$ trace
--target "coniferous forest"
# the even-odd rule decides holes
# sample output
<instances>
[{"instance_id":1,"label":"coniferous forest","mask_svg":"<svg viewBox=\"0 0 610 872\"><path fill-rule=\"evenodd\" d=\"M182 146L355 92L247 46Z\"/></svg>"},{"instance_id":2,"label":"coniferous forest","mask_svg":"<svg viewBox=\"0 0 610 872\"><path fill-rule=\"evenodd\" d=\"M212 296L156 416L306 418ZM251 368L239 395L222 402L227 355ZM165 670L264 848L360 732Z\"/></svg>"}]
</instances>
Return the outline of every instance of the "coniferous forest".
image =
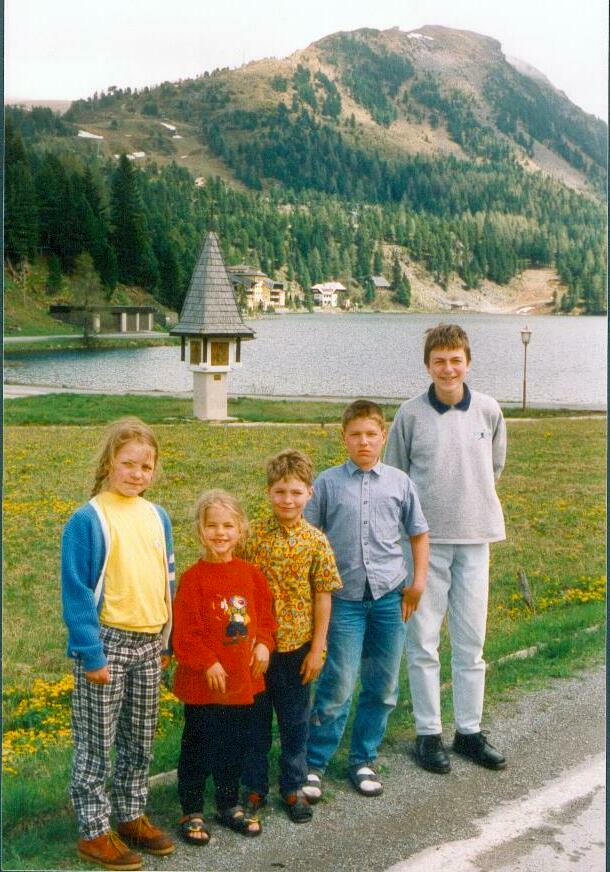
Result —
<instances>
[{"instance_id":1,"label":"coniferous forest","mask_svg":"<svg viewBox=\"0 0 610 872\"><path fill-rule=\"evenodd\" d=\"M144 116L158 113L158 93L104 95L75 104L64 120L47 109L6 109L5 258L14 266L37 256L46 258L51 289L59 273L73 274L80 254L87 254L109 295L118 282L144 287L169 308L180 309L204 232L212 228L219 234L228 265L244 261L308 289L312 283L332 279L357 280L365 289L368 276L383 269L392 277L397 304L409 305L408 281L401 271L398 254L426 268L441 287L457 274L466 290L476 288L485 278L503 285L526 267L554 266L567 290L555 303L558 311L600 314L606 310L605 210L597 198L576 192L540 172L528 172L491 130L477 123L467 103L458 96L442 97L433 81L422 77L410 89L433 119L442 112L451 138L462 145L465 156L389 155L360 146L336 123L342 101L335 85L326 76L298 67L290 81L277 76L272 85L279 95L290 89L293 100L255 111L228 108L226 94L211 75L201 98L203 108L200 132L203 140L249 190L237 190L215 177L198 186L190 173L173 162L149 162L140 168L122 154L117 161L67 147L74 134L72 118L82 118L93 106L130 97ZM392 123L399 84L413 77L410 65L384 55L380 61L359 48L360 76L352 52L342 82L381 126ZM505 88L498 106L508 130L516 117ZM533 140L519 133L525 150ZM381 71L386 85L374 90Z\"/></svg>"}]
</instances>

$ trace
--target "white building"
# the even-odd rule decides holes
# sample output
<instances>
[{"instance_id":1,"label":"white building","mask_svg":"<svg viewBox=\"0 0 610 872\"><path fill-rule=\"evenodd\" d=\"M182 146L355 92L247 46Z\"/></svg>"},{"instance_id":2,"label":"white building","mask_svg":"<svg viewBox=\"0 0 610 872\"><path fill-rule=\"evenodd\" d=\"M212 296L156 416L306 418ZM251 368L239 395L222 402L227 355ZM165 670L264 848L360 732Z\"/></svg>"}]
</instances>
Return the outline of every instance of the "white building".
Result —
<instances>
[{"instance_id":1,"label":"white building","mask_svg":"<svg viewBox=\"0 0 610 872\"><path fill-rule=\"evenodd\" d=\"M313 294L314 305L324 308L336 308L340 299L339 295L347 290L342 283L335 281L330 282L314 284L311 289Z\"/></svg>"}]
</instances>

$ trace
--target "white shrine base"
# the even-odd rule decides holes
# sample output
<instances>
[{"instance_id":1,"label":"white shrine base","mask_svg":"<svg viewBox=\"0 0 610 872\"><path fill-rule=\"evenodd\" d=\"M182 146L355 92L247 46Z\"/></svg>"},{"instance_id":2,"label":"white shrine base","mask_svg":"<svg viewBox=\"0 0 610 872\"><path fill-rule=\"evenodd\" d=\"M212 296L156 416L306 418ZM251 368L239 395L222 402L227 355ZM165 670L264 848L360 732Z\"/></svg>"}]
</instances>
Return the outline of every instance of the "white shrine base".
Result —
<instances>
[{"instance_id":1,"label":"white shrine base","mask_svg":"<svg viewBox=\"0 0 610 872\"><path fill-rule=\"evenodd\" d=\"M193 372L193 405L194 417L203 420L224 420L228 419L227 394L227 373L199 372Z\"/></svg>"}]
</instances>

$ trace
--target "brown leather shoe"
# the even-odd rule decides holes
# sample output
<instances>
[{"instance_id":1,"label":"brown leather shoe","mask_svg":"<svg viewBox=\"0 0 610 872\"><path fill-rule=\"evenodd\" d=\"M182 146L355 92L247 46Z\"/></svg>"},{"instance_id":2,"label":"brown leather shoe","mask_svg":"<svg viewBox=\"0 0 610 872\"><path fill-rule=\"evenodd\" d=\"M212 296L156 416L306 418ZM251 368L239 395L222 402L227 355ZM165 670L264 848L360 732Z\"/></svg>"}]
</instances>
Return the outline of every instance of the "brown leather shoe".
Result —
<instances>
[{"instance_id":1,"label":"brown leather shoe","mask_svg":"<svg viewBox=\"0 0 610 872\"><path fill-rule=\"evenodd\" d=\"M169 835L151 823L147 817L143 815L129 822L120 823L117 828L119 833L131 846L156 855L166 855L175 851L175 844Z\"/></svg>"},{"instance_id":2,"label":"brown leather shoe","mask_svg":"<svg viewBox=\"0 0 610 872\"><path fill-rule=\"evenodd\" d=\"M129 849L113 831L89 840L79 840L77 844L77 851L79 858L110 870L140 870L143 866L143 857Z\"/></svg>"}]
</instances>

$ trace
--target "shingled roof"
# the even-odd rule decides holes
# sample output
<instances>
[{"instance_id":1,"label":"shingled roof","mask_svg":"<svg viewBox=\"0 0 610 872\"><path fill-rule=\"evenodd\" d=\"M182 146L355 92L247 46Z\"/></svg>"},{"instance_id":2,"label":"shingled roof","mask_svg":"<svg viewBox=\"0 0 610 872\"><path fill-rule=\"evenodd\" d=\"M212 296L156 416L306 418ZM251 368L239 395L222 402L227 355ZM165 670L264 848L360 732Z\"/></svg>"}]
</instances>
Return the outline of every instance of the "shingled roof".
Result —
<instances>
[{"instance_id":1,"label":"shingled roof","mask_svg":"<svg viewBox=\"0 0 610 872\"><path fill-rule=\"evenodd\" d=\"M195 336L224 336L239 337L243 340L254 338L254 331L246 326L239 312L232 283L229 278L220 250L217 235L213 232L209 232L201 249L189 286L178 324L169 331L172 335Z\"/></svg>"}]
</instances>

